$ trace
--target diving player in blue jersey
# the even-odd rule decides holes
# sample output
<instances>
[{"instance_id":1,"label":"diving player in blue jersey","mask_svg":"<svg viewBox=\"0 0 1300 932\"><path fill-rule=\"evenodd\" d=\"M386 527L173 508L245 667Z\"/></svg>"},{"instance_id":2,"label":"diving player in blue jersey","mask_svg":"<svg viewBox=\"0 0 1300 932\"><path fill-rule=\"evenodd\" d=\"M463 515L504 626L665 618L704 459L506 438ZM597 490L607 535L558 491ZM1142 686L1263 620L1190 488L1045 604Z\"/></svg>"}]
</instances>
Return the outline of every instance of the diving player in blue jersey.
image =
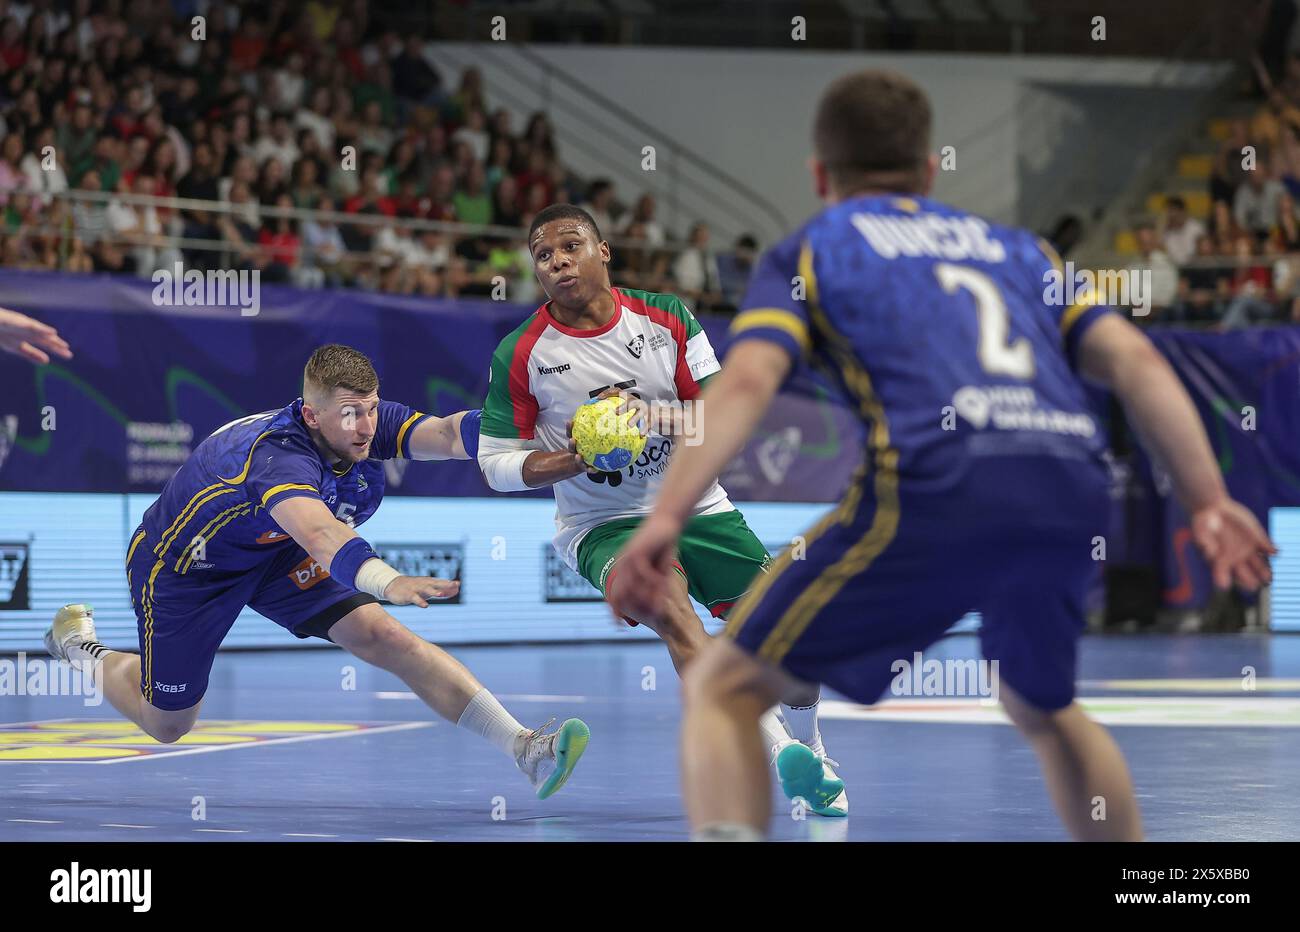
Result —
<instances>
[{"instance_id":1,"label":"diving player in blue jersey","mask_svg":"<svg viewBox=\"0 0 1300 932\"><path fill-rule=\"evenodd\" d=\"M302 638L318 636L399 677L439 715L483 737L512 757L544 799L566 783L590 736L585 723L570 718L555 732L523 728L466 668L440 648L416 636L385 611L378 602L422 606L457 594L459 581L403 575L380 559L355 529L376 512L385 492L384 459L436 460L473 458L477 450L479 410L439 418L378 397L379 380L369 359L349 346L327 345L315 350L304 369L303 396L283 409L250 416L223 426L202 442L169 481L131 538L126 559L127 580L138 623L140 654L111 650L97 642L91 606L72 604L60 609L46 637L46 648L56 657L99 666L106 697L119 712L161 743L176 742L195 725L218 647L245 605Z\"/></svg>"},{"instance_id":2,"label":"diving player in blue jersey","mask_svg":"<svg viewBox=\"0 0 1300 932\"><path fill-rule=\"evenodd\" d=\"M1217 585L1256 588L1269 580L1272 544L1252 514L1229 497L1195 408L1170 367L1136 327L1100 304L1052 305L1047 285L1060 262L1051 248L1024 231L992 224L927 198L938 164L930 153L930 105L921 89L900 74L867 70L840 78L825 91L815 116L812 172L824 209L761 259L734 322L727 362L703 393L703 443L678 450L654 510L618 558L621 571L607 596L616 616L660 611L677 538L695 500L742 447L787 376L805 358L831 371L867 429L864 461L840 504L805 535L806 547L786 552L733 610L725 636L708 645L684 676L683 768L686 803L695 838L760 838L771 810L757 717L800 683L820 681L865 704L879 700L895 677L897 660L910 661L969 610L982 612L981 651L997 663L1001 704L1036 752L1058 815L1077 839L1135 840L1141 838L1140 816L1127 768L1117 744L1073 701L1076 653L1096 536L1105 534L1108 497L1101 438L1088 412L1080 376L1111 388L1154 456L1166 467ZM839 791L804 750L792 745L776 762L787 793L815 801Z\"/></svg>"}]
</instances>

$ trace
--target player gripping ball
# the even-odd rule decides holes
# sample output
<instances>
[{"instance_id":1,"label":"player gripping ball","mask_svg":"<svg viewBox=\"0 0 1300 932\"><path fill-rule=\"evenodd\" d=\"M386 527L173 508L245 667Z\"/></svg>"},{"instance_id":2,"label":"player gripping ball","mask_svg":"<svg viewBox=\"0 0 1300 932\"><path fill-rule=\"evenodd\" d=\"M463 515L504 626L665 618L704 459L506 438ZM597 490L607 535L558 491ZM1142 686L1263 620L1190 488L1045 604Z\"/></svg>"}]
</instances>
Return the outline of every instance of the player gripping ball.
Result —
<instances>
[{"instance_id":1,"label":"player gripping ball","mask_svg":"<svg viewBox=\"0 0 1300 932\"><path fill-rule=\"evenodd\" d=\"M573 417L572 434L578 453L589 466L603 472L617 472L627 467L642 453L647 439L640 425L640 412L634 407L625 407L626 400L619 396L593 399L579 406Z\"/></svg>"}]
</instances>

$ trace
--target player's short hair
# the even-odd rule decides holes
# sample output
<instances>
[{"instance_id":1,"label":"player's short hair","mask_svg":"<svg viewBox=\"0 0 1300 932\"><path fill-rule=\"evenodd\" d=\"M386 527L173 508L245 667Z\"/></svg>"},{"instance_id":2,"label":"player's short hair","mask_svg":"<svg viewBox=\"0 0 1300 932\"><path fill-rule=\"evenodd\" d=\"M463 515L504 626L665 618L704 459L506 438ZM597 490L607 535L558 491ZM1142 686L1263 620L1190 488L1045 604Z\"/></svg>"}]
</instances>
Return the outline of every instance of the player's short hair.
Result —
<instances>
[{"instance_id":1,"label":"player's short hair","mask_svg":"<svg viewBox=\"0 0 1300 932\"><path fill-rule=\"evenodd\" d=\"M589 213L581 208L570 204L556 203L548 206L537 212L530 226L528 237L528 241L530 252L533 237L538 229L543 225L552 221L569 220L588 225L593 232L598 243L603 239L595 221Z\"/></svg>"},{"instance_id":2,"label":"player's short hair","mask_svg":"<svg viewBox=\"0 0 1300 932\"><path fill-rule=\"evenodd\" d=\"M303 383L304 398L310 393L330 396L339 388L365 395L378 390L379 380L371 361L362 353L350 347L338 344L328 344L315 349L304 368Z\"/></svg>"},{"instance_id":3,"label":"player's short hair","mask_svg":"<svg viewBox=\"0 0 1300 932\"><path fill-rule=\"evenodd\" d=\"M815 154L825 165L832 185L841 197L866 188L916 193L924 188L930 147L931 107L925 92L914 81L899 73L886 70L868 69L841 76L824 91L817 108L812 132Z\"/></svg>"}]
</instances>

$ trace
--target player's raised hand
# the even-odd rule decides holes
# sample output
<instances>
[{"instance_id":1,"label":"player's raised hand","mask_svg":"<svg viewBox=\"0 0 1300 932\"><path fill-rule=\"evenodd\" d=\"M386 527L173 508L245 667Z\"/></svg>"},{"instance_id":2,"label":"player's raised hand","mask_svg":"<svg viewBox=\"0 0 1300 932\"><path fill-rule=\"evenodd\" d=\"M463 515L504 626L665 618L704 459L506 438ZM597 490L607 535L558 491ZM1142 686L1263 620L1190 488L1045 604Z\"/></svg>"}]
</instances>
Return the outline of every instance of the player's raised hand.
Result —
<instances>
[{"instance_id":1,"label":"player's raised hand","mask_svg":"<svg viewBox=\"0 0 1300 932\"><path fill-rule=\"evenodd\" d=\"M422 608L427 607L430 600L437 601L452 598L459 592L460 584L459 580L450 580L419 576L399 576L392 580L384 591L384 598L395 605L415 605Z\"/></svg>"},{"instance_id":2,"label":"player's raised hand","mask_svg":"<svg viewBox=\"0 0 1300 932\"><path fill-rule=\"evenodd\" d=\"M0 351L12 353L32 362L43 364L50 362L49 352L63 359L73 358L70 347L54 328L15 311L0 308Z\"/></svg>"},{"instance_id":3,"label":"player's raised hand","mask_svg":"<svg viewBox=\"0 0 1300 932\"><path fill-rule=\"evenodd\" d=\"M616 571L607 586L606 599L616 618L657 619L663 615L667 603L672 566L681 529L675 521L658 514L652 514L642 524L616 557Z\"/></svg>"},{"instance_id":4,"label":"player's raised hand","mask_svg":"<svg viewBox=\"0 0 1300 932\"><path fill-rule=\"evenodd\" d=\"M1210 565L1215 586L1220 589L1228 589L1234 582L1243 589L1254 590L1271 582L1271 571L1267 556L1277 553L1277 549L1252 512L1236 501L1226 497L1219 502L1199 509L1191 517L1191 529L1194 542Z\"/></svg>"}]
</instances>

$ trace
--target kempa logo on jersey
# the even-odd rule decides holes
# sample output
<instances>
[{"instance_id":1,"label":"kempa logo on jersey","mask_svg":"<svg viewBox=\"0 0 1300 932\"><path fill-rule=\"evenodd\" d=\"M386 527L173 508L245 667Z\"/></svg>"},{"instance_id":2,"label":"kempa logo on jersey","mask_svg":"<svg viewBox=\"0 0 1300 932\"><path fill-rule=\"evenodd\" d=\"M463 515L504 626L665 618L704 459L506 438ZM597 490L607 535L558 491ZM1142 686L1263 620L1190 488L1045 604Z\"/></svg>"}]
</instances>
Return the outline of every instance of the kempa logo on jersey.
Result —
<instances>
[{"instance_id":1,"label":"kempa logo on jersey","mask_svg":"<svg viewBox=\"0 0 1300 932\"><path fill-rule=\"evenodd\" d=\"M29 549L27 544L18 542L10 543L0 542L0 610L26 610L30 609L28 593L28 563Z\"/></svg>"},{"instance_id":2,"label":"kempa logo on jersey","mask_svg":"<svg viewBox=\"0 0 1300 932\"><path fill-rule=\"evenodd\" d=\"M539 365L538 369L539 373L545 375L562 373L571 369L571 365L567 363L549 367Z\"/></svg>"},{"instance_id":3,"label":"kempa logo on jersey","mask_svg":"<svg viewBox=\"0 0 1300 932\"><path fill-rule=\"evenodd\" d=\"M50 874L51 881L50 900L54 903L130 903L134 912L139 913L148 912L151 907L151 869L103 869L81 868L79 862L72 861L69 869L57 869Z\"/></svg>"}]
</instances>

